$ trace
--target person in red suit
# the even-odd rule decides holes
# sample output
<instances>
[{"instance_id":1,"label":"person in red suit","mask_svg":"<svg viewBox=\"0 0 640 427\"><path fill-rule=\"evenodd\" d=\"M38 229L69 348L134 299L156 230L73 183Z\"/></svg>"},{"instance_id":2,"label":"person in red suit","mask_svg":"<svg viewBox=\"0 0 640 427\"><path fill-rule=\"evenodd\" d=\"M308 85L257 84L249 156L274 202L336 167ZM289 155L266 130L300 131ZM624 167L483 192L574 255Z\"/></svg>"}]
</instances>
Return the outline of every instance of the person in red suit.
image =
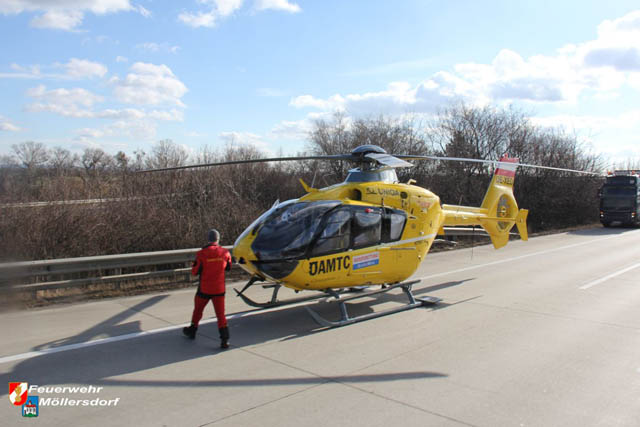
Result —
<instances>
[{"instance_id":1,"label":"person in red suit","mask_svg":"<svg viewBox=\"0 0 640 427\"><path fill-rule=\"evenodd\" d=\"M212 300L217 320L221 344L221 348L229 348L229 332L225 315L225 272L231 269L232 260L228 250L218 245L220 234L217 230L211 229L208 233L208 244L198 251L192 266L192 275L199 275L199 283L194 302L194 308L190 327L183 328L183 334L194 340L204 309L208 302Z\"/></svg>"}]
</instances>

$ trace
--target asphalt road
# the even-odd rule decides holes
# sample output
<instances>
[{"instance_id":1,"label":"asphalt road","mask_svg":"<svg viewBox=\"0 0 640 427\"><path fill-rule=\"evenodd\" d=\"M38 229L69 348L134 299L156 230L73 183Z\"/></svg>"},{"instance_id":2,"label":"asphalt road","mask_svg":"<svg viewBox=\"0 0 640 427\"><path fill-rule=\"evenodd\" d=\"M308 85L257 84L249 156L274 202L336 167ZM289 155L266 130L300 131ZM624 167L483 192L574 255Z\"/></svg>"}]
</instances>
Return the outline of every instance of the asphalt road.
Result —
<instances>
[{"instance_id":1,"label":"asphalt road","mask_svg":"<svg viewBox=\"0 0 640 427\"><path fill-rule=\"evenodd\" d=\"M5 388L0 405L1 424L59 425L280 426L637 426L640 422L640 230L597 228L512 242L500 251L488 246L428 255L415 277L422 279L415 294L442 297L438 306L407 311L340 328L320 329L301 306L262 311L251 311L230 292L227 301L233 347L221 352L211 305L195 342L181 337L180 328L189 320L194 290L189 290L11 313L0 314L0 375L4 384L21 381L51 389L36 393L41 401L38 418L23 419L20 407L11 405ZM401 292L397 290L378 299L349 303L351 314L363 314L395 306L405 300ZM111 406L50 406L65 399L112 402ZM103 387L97 393L55 392L54 387ZM321 315L337 318L336 308L312 302Z\"/></svg>"}]
</instances>

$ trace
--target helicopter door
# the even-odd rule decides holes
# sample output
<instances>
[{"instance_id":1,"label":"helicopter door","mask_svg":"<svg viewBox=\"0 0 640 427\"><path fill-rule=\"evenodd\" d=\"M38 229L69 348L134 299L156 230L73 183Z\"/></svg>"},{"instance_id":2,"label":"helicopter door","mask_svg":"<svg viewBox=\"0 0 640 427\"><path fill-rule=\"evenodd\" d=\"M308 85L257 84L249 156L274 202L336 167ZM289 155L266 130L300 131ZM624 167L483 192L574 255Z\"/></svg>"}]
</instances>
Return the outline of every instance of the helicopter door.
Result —
<instances>
[{"instance_id":1,"label":"helicopter door","mask_svg":"<svg viewBox=\"0 0 640 427\"><path fill-rule=\"evenodd\" d=\"M308 267L303 267L306 272L311 276L322 282L327 283L334 281L338 283L344 283L345 278L350 275L351 263L351 259L348 252L351 245L351 231L352 213L349 207L341 207L330 213L325 222L322 230L310 251L310 255L309 259L302 262L308 263Z\"/></svg>"},{"instance_id":2,"label":"helicopter door","mask_svg":"<svg viewBox=\"0 0 640 427\"><path fill-rule=\"evenodd\" d=\"M376 207L363 207L359 206L354 208L353 223L352 235L353 233L352 271L352 275L366 278L370 277L372 281L378 281L377 275L381 274L384 268L391 265L393 261L391 257L394 256L388 248L379 246L383 239L383 209Z\"/></svg>"},{"instance_id":3,"label":"helicopter door","mask_svg":"<svg viewBox=\"0 0 640 427\"><path fill-rule=\"evenodd\" d=\"M315 244L312 250L312 256L324 255L347 250L350 248L351 234L351 213L349 209L341 208L331 213L326 222L325 226Z\"/></svg>"}]
</instances>

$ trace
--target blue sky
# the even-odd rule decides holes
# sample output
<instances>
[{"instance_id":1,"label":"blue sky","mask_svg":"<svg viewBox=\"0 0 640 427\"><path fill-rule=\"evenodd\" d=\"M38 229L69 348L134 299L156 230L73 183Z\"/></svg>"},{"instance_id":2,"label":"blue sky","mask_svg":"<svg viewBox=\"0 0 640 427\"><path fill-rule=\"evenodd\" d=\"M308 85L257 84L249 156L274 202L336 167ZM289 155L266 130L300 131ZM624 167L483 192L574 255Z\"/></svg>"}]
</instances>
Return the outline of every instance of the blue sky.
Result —
<instances>
[{"instance_id":1,"label":"blue sky","mask_svg":"<svg viewBox=\"0 0 640 427\"><path fill-rule=\"evenodd\" d=\"M3 0L0 9L0 154L11 154L11 145L31 140L80 152L86 147L99 147L108 152L147 150L158 140L169 138L194 153L206 145L214 150L231 142L254 145L265 152L294 154L305 148L306 134L314 120L342 110L350 117L417 115L423 119L459 100L478 105L515 106L531 114L536 124L564 127L613 160L640 159L640 7L636 1L457 1L402 0L398 1L277 0Z\"/></svg>"}]
</instances>

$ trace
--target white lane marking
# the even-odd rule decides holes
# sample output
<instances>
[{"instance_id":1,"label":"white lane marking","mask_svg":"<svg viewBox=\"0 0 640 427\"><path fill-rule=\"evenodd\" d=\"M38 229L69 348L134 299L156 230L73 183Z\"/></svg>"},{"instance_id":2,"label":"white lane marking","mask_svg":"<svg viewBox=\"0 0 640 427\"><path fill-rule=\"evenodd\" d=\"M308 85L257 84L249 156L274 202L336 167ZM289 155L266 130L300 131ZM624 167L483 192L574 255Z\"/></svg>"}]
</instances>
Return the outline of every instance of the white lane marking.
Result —
<instances>
[{"instance_id":1,"label":"white lane marking","mask_svg":"<svg viewBox=\"0 0 640 427\"><path fill-rule=\"evenodd\" d=\"M151 330L110 337L84 342L77 343L41 350L28 352L24 353L0 358L0 364L12 362L50 354L89 347L104 344L127 340L179 329L189 326L190 322L178 325L170 326ZM260 309L226 315L228 320L253 316L259 314L273 312L303 305L308 302L303 302L299 303L268 309ZM212 323L218 323L216 318L200 321L200 325Z\"/></svg>"},{"instance_id":2,"label":"white lane marking","mask_svg":"<svg viewBox=\"0 0 640 427\"><path fill-rule=\"evenodd\" d=\"M178 329L190 324L185 322L184 324L117 336L99 339L86 342L72 344L48 349L29 352L0 358L0 364L18 361L44 355L89 347L97 345L115 342L132 339ZM639 232L640 229L632 232L601 238L593 239L588 241L542 251L483 264L450 271L417 278L415 279L428 279L476 269L549 253L619 237ZM302 303L293 304L266 310L255 310L227 315L227 319L249 317L254 315L282 310L304 305L309 302L300 302ZM217 319L210 319L199 322L200 324L217 323Z\"/></svg>"},{"instance_id":3,"label":"white lane marking","mask_svg":"<svg viewBox=\"0 0 640 427\"><path fill-rule=\"evenodd\" d=\"M600 238L593 239L588 241L564 246L542 251L535 252L515 257L508 258L483 264L463 268L416 278L416 279L423 280L444 276L451 274L473 270L519 260L535 256L542 255L576 247L594 243L640 232L640 230L636 230L631 232Z\"/></svg>"},{"instance_id":4,"label":"white lane marking","mask_svg":"<svg viewBox=\"0 0 640 427\"><path fill-rule=\"evenodd\" d=\"M612 278L616 277L634 269L640 267L640 263L638 263L618 271L610 274L601 278L588 283L580 287L579 289L584 290L588 289L599 284L604 282Z\"/></svg>"}]
</instances>

